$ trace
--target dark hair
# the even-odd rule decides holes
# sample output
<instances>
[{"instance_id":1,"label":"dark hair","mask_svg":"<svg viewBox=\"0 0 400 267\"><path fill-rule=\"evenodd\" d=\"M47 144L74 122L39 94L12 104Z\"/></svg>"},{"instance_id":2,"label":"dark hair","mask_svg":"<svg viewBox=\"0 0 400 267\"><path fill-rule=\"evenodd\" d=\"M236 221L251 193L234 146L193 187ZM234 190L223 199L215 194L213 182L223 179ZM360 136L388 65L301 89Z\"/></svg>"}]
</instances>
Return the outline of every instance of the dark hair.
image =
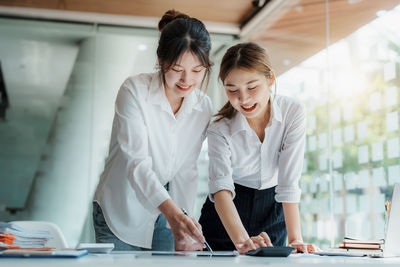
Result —
<instances>
[{"instance_id":1,"label":"dark hair","mask_svg":"<svg viewBox=\"0 0 400 267\"><path fill-rule=\"evenodd\" d=\"M213 64L209 58L209 54L211 49L211 43L209 34L204 25L201 21L195 18L192 18L185 14L174 10L169 10L164 14L159 23L158 27L161 32L157 50L157 55L160 68L162 74L169 70L177 61L184 52L188 51L197 56L199 60L206 69L205 75L201 85L202 88L205 81L208 85L211 68Z\"/></svg>"},{"instance_id":2,"label":"dark hair","mask_svg":"<svg viewBox=\"0 0 400 267\"><path fill-rule=\"evenodd\" d=\"M266 50L257 44L252 42L246 42L235 45L228 49L222 59L219 74L219 78L223 84L225 79L232 70L239 68L250 71L254 71L264 75L268 79L275 79L275 76L271 67L270 61ZM235 115L236 111L230 103L229 100L218 112L215 116L218 117L216 121L226 118L230 119Z\"/></svg>"}]
</instances>

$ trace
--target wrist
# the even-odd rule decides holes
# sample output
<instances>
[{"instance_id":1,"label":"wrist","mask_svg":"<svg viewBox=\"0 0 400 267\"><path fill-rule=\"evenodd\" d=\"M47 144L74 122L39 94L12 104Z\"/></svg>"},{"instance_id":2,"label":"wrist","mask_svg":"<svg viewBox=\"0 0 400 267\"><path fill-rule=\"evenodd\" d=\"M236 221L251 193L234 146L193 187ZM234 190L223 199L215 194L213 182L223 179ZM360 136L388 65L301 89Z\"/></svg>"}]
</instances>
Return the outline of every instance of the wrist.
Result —
<instances>
[{"instance_id":1,"label":"wrist","mask_svg":"<svg viewBox=\"0 0 400 267\"><path fill-rule=\"evenodd\" d=\"M239 245L237 244L242 244L246 242L246 241L251 238L250 237L247 233L247 232L244 233L236 235L238 236L233 236L231 239L235 246Z\"/></svg>"},{"instance_id":2,"label":"wrist","mask_svg":"<svg viewBox=\"0 0 400 267\"><path fill-rule=\"evenodd\" d=\"M177 206L171 199L167 199L161 204L160 205L158 208L163 215L164 215L167 220L168 221L169 221L174 218L175 218L181 214L182 212Z\"/></svg>"},{"instance_id":3,"label":"wrist","mask_svg":"<svg viewBox=\"0 0 400 267\"><path fill-rule=\"evenodd\" d=\"M289 245L294 244L303 244L304 242L302 238L300 237L301 238L289 239L288 241Z\"/></svg>"}]
</instances>

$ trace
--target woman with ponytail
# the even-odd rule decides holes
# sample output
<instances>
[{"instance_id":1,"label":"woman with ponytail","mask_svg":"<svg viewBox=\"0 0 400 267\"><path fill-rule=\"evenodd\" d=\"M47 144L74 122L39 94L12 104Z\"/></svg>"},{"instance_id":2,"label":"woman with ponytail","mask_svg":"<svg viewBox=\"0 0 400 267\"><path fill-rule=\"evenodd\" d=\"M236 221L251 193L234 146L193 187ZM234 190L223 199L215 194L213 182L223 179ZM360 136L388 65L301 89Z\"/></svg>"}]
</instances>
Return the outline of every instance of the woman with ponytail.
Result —
<instances>
[{"instance_id":1,"label":"woman with ponytail","mask_svg":"<svg viewBox=\"0 0 400 267\"><path fill-rule=\"evenodd\" d=\"M302 239L298 206L301 192L298 183L303 165L305 138L305 109L300 103L290 98L274 94L272 88L275 82L275 76L270 64L266 50L254 43L242 43L229 48L222 59L219 76L229 100L218 113L215 120L208 129L208 145L210 165L209 170L209 195L202 209L200 220L206 240L214 250L237 250L242 253L264 246L284 246L288 240L288 245L296 247L300 252L313 252L316 248L312 245L306 246Z\"/></svg>"},{"instance_id":2,"label":"woman with ponytail","mask_svg":"<svg viewBox=\"0 0 400 267\"><path fill-rule=\"evenodd\" d=\"M159 23L160 35L157 52L159 71L155 73L141 74L127 78L119 90L115 105L115 109L109 153L94 199L93 214L96 241L100 243L114 243L116 250L198 250L203 248L204 238L201 227L195 219L185 215L182 209L192 212L196 194L197 178L197 161L201 147L206 135L206 130L212 115L212 108L210 100L203 91L207 86L212 63L209 58L211 46L209 35L203 23L182 13L171 10L165 13Z\"/></svg>"}]
</instances>

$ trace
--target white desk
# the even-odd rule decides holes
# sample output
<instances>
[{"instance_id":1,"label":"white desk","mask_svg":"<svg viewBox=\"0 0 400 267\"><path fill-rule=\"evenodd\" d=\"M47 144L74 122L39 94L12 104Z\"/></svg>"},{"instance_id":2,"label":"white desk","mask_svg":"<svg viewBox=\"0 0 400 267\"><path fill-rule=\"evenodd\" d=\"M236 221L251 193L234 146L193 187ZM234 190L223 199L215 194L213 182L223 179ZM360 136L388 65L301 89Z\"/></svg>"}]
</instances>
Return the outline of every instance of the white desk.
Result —
<instances>
[{"instance_id":1,"label":"white desk","mask_svg":"<svg viewBox=\"0 0 400 267\"><path fill-rule=\"evenodd\" d=\"M224 257L186 256L156 256L142 255L132 252L128 253L108 254L90 254L81 258L76 259L56 258L0 258L0 266L8 267L21 266L40 267L55 266L59 267L68 266L86 266L91 267L114 266L120 267L125 266L133 267L137 266L152 267L177 267L216 266L220 267L243 266L251 266L253 267L262 265L285 266L283 267L294 266L298 267L301 266L343 266L366 265L369 267L385 265L400 266L400 258L370 258L338 257L313 256L298 254L283 258L249 257L251 256Z\"/></svg>"}]
</instances>

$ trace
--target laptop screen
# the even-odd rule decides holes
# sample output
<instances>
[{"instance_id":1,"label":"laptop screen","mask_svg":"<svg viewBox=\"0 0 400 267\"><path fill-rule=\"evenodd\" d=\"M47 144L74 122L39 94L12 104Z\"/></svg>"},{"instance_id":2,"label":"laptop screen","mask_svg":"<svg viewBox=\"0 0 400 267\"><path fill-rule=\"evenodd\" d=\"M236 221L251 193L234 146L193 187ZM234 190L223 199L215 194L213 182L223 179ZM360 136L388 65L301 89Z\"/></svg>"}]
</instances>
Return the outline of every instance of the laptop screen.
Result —
<instances>
[{"instance_id":1,"label":"laptop screen","mask_svg":"<svg viewBox=\"0 0 400 267\"><path fill-rule=\"evenodd\" d=\"M397 229L400 224L400 186L397 182L394 187L390 212L387 228L385 240L384 255L387 256L400 256L400 235Z\"/></svg>"}]
</instances>

